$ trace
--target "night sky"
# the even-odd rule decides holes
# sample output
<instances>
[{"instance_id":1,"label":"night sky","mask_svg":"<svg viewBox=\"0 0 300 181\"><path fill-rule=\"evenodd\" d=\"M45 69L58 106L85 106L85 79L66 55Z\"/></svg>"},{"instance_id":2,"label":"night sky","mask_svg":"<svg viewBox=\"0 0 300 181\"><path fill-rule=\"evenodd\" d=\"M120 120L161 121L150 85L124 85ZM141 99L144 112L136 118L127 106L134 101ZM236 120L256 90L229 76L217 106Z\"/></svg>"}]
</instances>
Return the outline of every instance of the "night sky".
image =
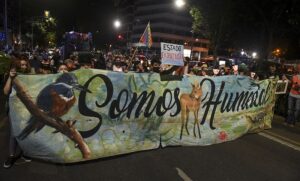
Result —
<instances>
[{"instance_id":1,"label":"night sky","mask_svg":"<svg viewBox=\"0 0 300 181\"><path fill-rule=\"evenodd\" d=\"M113 1L109 0L104 1L94 0L24 0L21 9L23 13L27 15L38 16L42 15L44 10L49 10L52 16L54 16L57 20L59 33L73 30L79 32L92 32L94 36L94 40L98 42L103 44L108 43L114 38L115 34L112 24L113 21L117 16Z\"/></svg>"}]
</instances>

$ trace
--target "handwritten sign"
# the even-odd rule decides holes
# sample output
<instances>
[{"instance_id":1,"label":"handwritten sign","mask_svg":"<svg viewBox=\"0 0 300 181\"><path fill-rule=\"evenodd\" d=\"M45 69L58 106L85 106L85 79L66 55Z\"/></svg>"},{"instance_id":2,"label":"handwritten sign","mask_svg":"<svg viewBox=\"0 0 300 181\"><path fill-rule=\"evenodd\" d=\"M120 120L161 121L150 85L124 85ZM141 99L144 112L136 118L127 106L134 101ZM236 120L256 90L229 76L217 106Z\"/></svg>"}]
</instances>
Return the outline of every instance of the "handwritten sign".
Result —
<instances>
[{"instance_id":1,"label":"handwritten sign","mask_svg":"<svg viewBox=\"0 0 300 181\"><path fill-rule=\"evenodd\" d=\"M162 64L174 65L179 66L184 66L184 61L183 63L184 57L184 46L182 45L173 44L167 43L163 43L162 41L161 46L161 58Z\"/></svg>"}]
</instances>

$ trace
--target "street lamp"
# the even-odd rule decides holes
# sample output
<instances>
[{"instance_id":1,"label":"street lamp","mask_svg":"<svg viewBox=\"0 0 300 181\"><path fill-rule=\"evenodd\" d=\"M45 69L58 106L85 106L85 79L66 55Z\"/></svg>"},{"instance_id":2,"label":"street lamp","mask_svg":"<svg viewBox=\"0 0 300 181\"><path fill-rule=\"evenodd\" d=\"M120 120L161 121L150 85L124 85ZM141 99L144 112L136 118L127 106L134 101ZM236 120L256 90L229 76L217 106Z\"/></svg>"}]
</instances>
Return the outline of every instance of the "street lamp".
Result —
<instances>
[{"instance_id":1,"label":"street lamp","mask_svg":"<svg viewBox=\"0 0 300 181\"><path fill-rule=\"evenodd\" d=\"M174 2L176 7L179 8L181 8L185 6L186 4L187 3L183 0L175 0L175 2Z\"/></svg>"},{"instance_id":2,"label":"street lamp","mask_svg":"<svg viewBox=\"0 0 300 181\"><path fill-rule=\"evenodd\" d=\"M118 29L121 27L121 22L119 20L115 20L114 22L114 26L117 30Z\"/></svg>"},{"instance_id":3,"label":"street lamp","mask_svg":"<svg viewBox=\"0 0 300 181\"><path fill-rule=\"evenodd\" d=\"M244 50L242 50L241 53L242 57L243 56L246 54Z\"/></svg>"},{"instance_id":4,"label":"street lamp","mask_svg":"<svg viewBox=\"0 0 300 181\"><path fill-rule=\"evenodd\" d=\"M45 9L44 14L45 18L48 18L50 15L50 11L46 10Z\"/></svg>"},{"instance_id":5,"label":"street lamp","mask_svg":"<svg viewBox=\"0 0 300 181\"><path fill-rule=\"evenodd\" d=\"M188 8L191 8L191 5L189 4L187 4L187 0L174 0L174 4L178 9L182 9L184 6L188 6ZM191 30L192 38L191 44L190 59L194 58L193 57L193 51L194 41L199 42L199 39L198 38L194 39L194 34L195 34L194 30Z\"/></svg>"}]
</instances>

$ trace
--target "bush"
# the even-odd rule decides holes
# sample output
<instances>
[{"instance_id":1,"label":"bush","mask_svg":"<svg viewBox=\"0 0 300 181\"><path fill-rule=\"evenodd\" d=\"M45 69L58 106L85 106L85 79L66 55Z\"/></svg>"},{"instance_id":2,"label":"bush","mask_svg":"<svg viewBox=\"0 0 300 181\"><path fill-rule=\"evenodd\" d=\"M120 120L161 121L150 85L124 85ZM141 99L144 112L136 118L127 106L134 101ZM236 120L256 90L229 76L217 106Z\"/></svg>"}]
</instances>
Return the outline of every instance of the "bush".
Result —
<instances>
[{"instance_id":1,"label":"bush","mask_svg":"<svg viewBox=\"0 0 300 181\"><path fill-rule=\"evenodd\" d=\"M11 62L9 57L3 52L0 52L0 75L3 74L8 71L9 67Z\"/></svg>"}]
</instances>

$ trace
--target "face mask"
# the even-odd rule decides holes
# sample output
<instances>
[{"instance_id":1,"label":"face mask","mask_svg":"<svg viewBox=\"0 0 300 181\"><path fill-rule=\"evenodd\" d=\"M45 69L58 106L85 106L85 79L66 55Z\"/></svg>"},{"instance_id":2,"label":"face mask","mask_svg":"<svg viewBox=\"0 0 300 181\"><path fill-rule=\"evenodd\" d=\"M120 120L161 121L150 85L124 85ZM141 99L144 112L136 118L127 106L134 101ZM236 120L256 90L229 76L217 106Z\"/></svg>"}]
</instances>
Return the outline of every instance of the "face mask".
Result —
<instances>
[{"instance_id":1,"label":"face mask","mask_svg":"<svg viewBox=\"0 0 300 181\"><path fill-rule=\"evenodd\" d=\"M23 69L19 68L18 67L17 72L22 73L28 73L27 69Z\"/></svg>"},{"instance_id":2,"label":"face mask","mask_svg":"<svg viewBox=\"0 0 300 181\"><path fill-rule=\"evenodd\" d=\"M50 64L42 64L41 67L43 69L50 70Z\"/></svg>"},{"instance_id":3,"label":"face mask","mask_svg":"<svg viewBox=\"0 0 300 181\"><path fill-rule=\"evenodd\" d=\"M153 72L159 73L160 71L160 67L153 67Z\"/></svg>"}]
</instances>

